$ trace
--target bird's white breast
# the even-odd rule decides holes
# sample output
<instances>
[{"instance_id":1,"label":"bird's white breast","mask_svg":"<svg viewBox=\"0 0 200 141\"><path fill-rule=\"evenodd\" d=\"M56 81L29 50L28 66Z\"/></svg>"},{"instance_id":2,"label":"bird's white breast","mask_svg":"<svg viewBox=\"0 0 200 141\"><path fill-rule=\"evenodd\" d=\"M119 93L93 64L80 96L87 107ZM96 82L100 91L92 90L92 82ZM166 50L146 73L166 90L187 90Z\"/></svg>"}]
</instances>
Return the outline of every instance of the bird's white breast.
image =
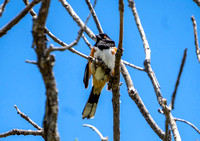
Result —
<instances>
[{"instance_id":1,"label":"bird's white breast","mask_svg":"<svg viewBox=\"0 0 200 141\"><path fill-rule=\"evenodd\" d=\"M113 71L115 64L115 54L112 54L112 51L114 51L114 48L105 49L101 50L99 48L95 47L94 47L96 51L95 50L94 56L95 58L99 58L103 60L103 61L108 67L111 71Z\"/></svg>"}]
</instances>

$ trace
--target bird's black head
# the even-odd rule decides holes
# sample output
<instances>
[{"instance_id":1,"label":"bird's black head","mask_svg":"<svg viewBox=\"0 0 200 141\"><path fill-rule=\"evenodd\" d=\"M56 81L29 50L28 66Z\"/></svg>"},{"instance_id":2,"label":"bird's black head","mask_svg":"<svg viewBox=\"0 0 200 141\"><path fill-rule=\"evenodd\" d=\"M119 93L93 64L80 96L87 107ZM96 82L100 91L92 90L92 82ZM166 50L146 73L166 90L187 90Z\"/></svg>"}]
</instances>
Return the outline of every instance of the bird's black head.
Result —
<instances>
[{"instance_id":1,"label":"bird's black head","mask_svg":"<svg viewBox=\"0 0 200 141\"><path fill-rule=\"evenodd\" d=\"M101 33L97 35L96 34L96 38L97 40L94 46L95 46L101 49L108 49L110 47L114 47L115 46L115 42L112 40L110 38L106 33Z\"/></svg>"}]
</instances>

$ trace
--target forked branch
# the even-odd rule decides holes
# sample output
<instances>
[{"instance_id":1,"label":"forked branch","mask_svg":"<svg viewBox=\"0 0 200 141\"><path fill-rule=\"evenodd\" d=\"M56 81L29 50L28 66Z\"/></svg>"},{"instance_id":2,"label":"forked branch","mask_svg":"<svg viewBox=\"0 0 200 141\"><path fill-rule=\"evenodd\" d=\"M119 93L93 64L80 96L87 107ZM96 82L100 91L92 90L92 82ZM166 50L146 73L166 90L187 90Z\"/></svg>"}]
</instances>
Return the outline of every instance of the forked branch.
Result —
<instances>
[{"instance_id":1,"label":"forked branch","mask_svg":"<svg viewBox=\"0 0 200 141\"><path fill-rule=\"evenodd\" d=\"M69 14L78 25L80 28L81 26L81 30L82 28L88 35L90 37L95 41L96 41L96 38L93 32L86 26L85 25L83 22L73 9L70 5L70 4L67 3L66 0L59 0L62 4L64 8L68 11Z\"/></svg>"},{"instance_id":2,"label":"forked branch","mask_svg":"<svg viewBox=\"0 0 200 141\"><path fill-rule=\"evenodd\" d=\"M153 70L150 63L151 56L150 53L150 48L147 40L141 23L135 6L135 2L131 0L128 0L129 4L129 6L132 10L133 14L135 18L136 24L139 31L142 39L145 52L146 57L144 62L145 70L147 73L151 81L154 88L154 90L156 94L158 102L163 109L166 120L169 121L169 124L173 133L173 134L175 141L181 141L181 138L177 127L176 122L175 122L170 110L167 105L167 100L163 98L161 93L160 86ZM165 132L168 133L168 132L169 131Z\"/></svg>"},{"instance_id":3,"label":"forked branch","mask_svg":"<svg viewBox=\"0 0 200 141\"><path fill-rule=\"evenodd\" d=\"M13 129L7 132L3 133L0 134L0 138L7 137L13 135L25 135L23 136L27 135L42 136L43 138L43 133L44 133L42 128L40 127L26 115L19 110L16 105L14 106L17 111L17 112L20 116L31 124L31 125L37 129L39 130L25 130L17 129Z\"/></svg>"},{"instance_id":4,"label":"forked branch","mask_svg":"<svg viewBox=\"0 0 200 141\"><path fill-rule=\"evenodd\" d=\"M25 135L23 136L27 135L42 136L43 134L43 130L25 130L17 129L13 129L9 131L4 133L0 134L0 138L7 137L13 135Z\"/></svg>"}]
</instances>

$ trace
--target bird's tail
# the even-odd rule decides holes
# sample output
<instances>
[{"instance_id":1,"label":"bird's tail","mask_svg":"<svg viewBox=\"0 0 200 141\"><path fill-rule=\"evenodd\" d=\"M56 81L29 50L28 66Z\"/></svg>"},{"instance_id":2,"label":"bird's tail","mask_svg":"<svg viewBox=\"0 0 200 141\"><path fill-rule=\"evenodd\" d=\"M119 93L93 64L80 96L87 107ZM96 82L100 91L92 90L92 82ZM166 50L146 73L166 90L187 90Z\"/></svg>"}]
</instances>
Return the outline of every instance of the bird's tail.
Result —
<instances>
[{"instance_id":1,"label":"bird's tail","mask_svg":"<svg viewBox=\"0 0 200 141\"><path fill-rule=\"evenodd\" d=\"M95 93L94 92L94 88L93 86L88 100L86 104L82 113L82 117L83 119L85 118L90 119L94 117L96 110L98 102L100 95L101 92L97 93L99 94Z\"/></svg>"}]
</instances>

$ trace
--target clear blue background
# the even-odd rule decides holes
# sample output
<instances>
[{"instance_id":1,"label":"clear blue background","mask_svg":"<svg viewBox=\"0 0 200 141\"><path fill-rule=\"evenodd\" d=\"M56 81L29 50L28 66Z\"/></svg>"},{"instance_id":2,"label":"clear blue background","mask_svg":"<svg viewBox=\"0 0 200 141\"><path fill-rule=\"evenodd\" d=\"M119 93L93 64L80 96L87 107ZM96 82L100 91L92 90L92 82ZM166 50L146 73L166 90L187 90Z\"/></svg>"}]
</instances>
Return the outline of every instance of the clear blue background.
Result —
<instances>
[{"instance_id":1,"label":"clear blue background","mask_svg":"<svg viewBox=\"0 0 200 141\"><path fill-rule=\"evenodd\" d=\"M199 89L200 75L200 65L196 57L192 22L190 18L194 14L200 29L200 8L191 0L161 0L147 1L135 0L136 6L144 29L151 49L151 63L161 87L162 95L170 101L181 62L184 49L188 47L188 55L179 86L175 103L175 110L171 113L178 118L182 118L191 122L200 128L200 93ZM44 84L37 66L31 64L25 63L25 59L32 60L36 60L36 55L34 51L31 47L33 39L31 34L32 26L32 17L28 14L4 36L0 40L0 126L0 133L8 131L14 128L23 129L35 129L18 115L14 107L15 103L22 112L23 112L39 125L42 126L45 104L45 91ZM59 96L58 130L62 141L73 141L77 139L80 141L96 141L100 140L99 136L93 131L87 127L81 126L84 124L90 124L98 128L104 136L108 136L110 141L113 141L112 108L112 94L104 88L99 102L95 118L91 120L82 120L81 115L91 89L91 81L89 89L85 89L82 80L85 66L88 61L68 51L64 52L54 52L56 59L54 70ZM160 140L144 119L136 105L130 98L124 83L121 87L121 109L120 113L121 129L121 141L137 140L144 141L158 141ZM138 66L142 66L145 56L142 42L131 11L126 0L125 1L124 24L124 53L122 58ZM58 1L52 0L46 25L50 31L67 44L71 43L77 36L77 32L79 28L66 11ZM159 105L152 85L146 73L127 67L133 80L134 85L150 113L159 126L164 130L164 124L165 120L164 116L158 113ZM114 1L98 0L97 5L95 9L104 31L118 44L119 28L119 22L118 1ZM11 0L6 7L5 11L0 19L0 27L2 27L24 8L23 1ZM200 140L199 134L192 128L184 123L177 122L178 128L183 141L191 141ZM89 12L88 8L84 1L72 0L68 1L83 21L85 20ZM44 140L40 137L28 136L9 136L0 140L5 141L39 141ZM90 50L81 38L79 44L74 48L88 55ZM98 33L92 17L87 26L97 35ZM50 39L48 45L60 46ZM38 11L40 4L33 8ZM95 42L88 38L92 46ZM124 82L123 77L120 81ZM198 30L199 35L200 37L200 30Z\"/></svg>"}]
</instances>

